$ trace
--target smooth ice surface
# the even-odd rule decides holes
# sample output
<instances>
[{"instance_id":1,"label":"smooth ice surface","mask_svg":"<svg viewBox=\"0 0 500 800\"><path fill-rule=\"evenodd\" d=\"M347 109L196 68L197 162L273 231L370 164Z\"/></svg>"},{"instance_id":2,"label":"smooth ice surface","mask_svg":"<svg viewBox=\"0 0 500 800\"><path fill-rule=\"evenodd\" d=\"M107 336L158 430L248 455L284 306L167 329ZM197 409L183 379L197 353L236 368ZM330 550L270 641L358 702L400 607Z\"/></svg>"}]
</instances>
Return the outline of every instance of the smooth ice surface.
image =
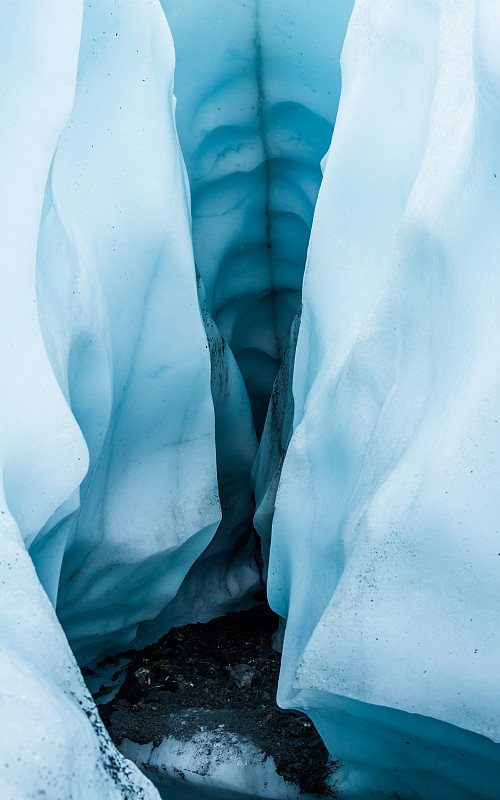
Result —
<instances>
[{"instance_id":1,"label":"smooth ice surface","mask_svg":"<svg viewBox=\"0 0 500 800\"><path fill-rule=\"evenodd\" d=\"M0 797L4 800L31 800L42 797L54 800L125 800L132 797L136 800L158 800L158 793L133 765L121 756L109 739L52 607L40 584L16 524L11 515L3 509L0 516L0 534L2 545L0 564L0 626L2 637L0 652L0 699L1 703L0 748L2 755L0 770Z\"/></svg>"},{"instance_id":2,"label":"smooth ice surface","mask_svg":"<svg viewBox=\"0 0 500 800\"><path fill-rule=\"evenodd\" d=\"M57 594L57 611L76 654L83 660L130 643L139 623L154 617L172 600L187 570L213 537L220 515L216 476L213 405L210 390L210 360L198 304L190 234L189 207L183 165L175 132L172 101L173 45L160 5L150 1L126 7L111 0L85 6L75 100L68 122L60 137L47 184L38 245L37 274L39 316L47 350L56 376L84 435L90 458L90 468L76 498L70 498L29 545L33 560L50 596Z\"/></svg>"},{"instance_id":3,"label":"smooth ice surface","mask_svg":"<svg viewBox=\"0 0 500 800\"><path fill-rule=\"evenodd\" d=\"M178 48L177 120L187 173L174 126L172 38L159 1L50 0L18 5L0 1L0 249L0 501L1 745L0 796L12 800L40 795L87 800L157 797L155 790L117 754L101 727L53 608L81 662L152 638L171 625L211 616L248 601L259 581L252 531L251 466L271 604L287 622L279 702L308 711L340 766L337 790L343 798L395 797L405 800L496 800L500 783L498 661L498 555L499 251L500 11L493 0L357 0L344 51L342 100L327 159L340 93L339 56L354 0L250 2L162 0ZM261 792L267 766L246 777L223 754L206 766L219 791ZM323 159L324 174L309 248L302 319L295 353L302 274ZM197 742L181 746L186 770L213 745ZM287 346L256 461L258 443L275 374Z\"/></svg>"},{"instance_id":4,"label":"smooth ice surface","mask_svg":"<svg viewBox=\"0 0 500 800\"><path fill-rule=\"evenodd\" d=\"M198 276L200 305L210 352L212 371L211 385L215 416L215 430L217 461L217 472L222 519L214 536L188 572L174 599L152 620L139 624L135 642L136 646L149 643L173 626L187 624L194 621L204 622L216 616L251 606L254 602L254 595L262 587L261 568L257 557L255 535L252 526L254 507L250 478L258 447L248 396L242 377L230 348L226 344L208 312L203 284Z\"/></svg>"},{"instance_id":5,"label":"smooth ice surface","mask_svg":"<svg viewBox=\"0 0 500 800\"><path fill-rule=\"evenodd\" d=\"M132 641L139 623L154 617L171 601L190 567L211 540L220 520L210 356L199 305L191 240L188 186L173 119L173 43L160 5L152 0L127 5L113 0L87 4L48 0L26 7L2 4L0 97L2 113L0 160L1 196L0 363L3 385L0 401L0 482L2 658L2 799L19 800L47 792L51 798L157 797L155 790L121 759L105 735L47 597L56 608L75 652L84 660Z\"/></svg>"},{"instance_id":6,"label":"smooth ice surface","mask_svg":"<svg viewBox=\"0 0 500 800\"><path fill-rule=\"evenodd\" d=\"M321 178L320 161L328 148L340 93L340 52L353 0L318 3L285 0L238 2L231 0L207 0L201 13L199 3L182 0L161 0L173 34L177 57L175 83L178 130L192 189L193 235L196 263L206 288L208 310L234 354L248 389L257 431L261 433L273 382L288 341L289 329L300 301L301 284L313 211Z\"/></svg>"},{"instance_id":7,"label":"smooth ice surface","mask_svg":"<svg viewBox=\"0 0 500 800\"><path fill-rule=\"evenodd\" d=\"M279 696L282 703L308 708L330 749L346 763L339 794L343 797L497 798L500 775L499 730L499 609L498 482L500 474L499 269L500 151L497 134L500 110L499 11L495 2L357 1L342 56L343 90L338 117L313 223L293 379L294 427L278 490L269 564L269 597L274 609L287 618Z\"/></svg>"}]
</instances>

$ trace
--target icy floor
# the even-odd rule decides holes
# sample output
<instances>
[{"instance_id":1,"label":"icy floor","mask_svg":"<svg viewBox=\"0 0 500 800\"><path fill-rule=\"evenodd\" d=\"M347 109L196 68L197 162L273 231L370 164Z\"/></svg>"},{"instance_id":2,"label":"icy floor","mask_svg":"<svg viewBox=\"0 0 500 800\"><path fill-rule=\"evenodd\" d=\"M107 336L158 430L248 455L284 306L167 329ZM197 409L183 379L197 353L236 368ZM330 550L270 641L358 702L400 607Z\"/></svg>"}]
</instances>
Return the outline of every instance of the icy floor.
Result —
<instances>
[{"instance_id":1,"label":"icy floor","mask_svg":"<svg viewBox=\"0 0 500 800\"><path fill-rule=\"evenodd\" d=\"M164 739L157 748L153 744L139 745L125 739L119 748L123 754L134 762L154 782L164 800L197 800L202 797L214 800L240 800L246 798L277 800L317 800L317 795L301 794L298 786L288 783L277 773L273 759L247 743L221 729L218 733L200 733L188 742L182 742L170 737Z\"/></svg>"}]
</instances>

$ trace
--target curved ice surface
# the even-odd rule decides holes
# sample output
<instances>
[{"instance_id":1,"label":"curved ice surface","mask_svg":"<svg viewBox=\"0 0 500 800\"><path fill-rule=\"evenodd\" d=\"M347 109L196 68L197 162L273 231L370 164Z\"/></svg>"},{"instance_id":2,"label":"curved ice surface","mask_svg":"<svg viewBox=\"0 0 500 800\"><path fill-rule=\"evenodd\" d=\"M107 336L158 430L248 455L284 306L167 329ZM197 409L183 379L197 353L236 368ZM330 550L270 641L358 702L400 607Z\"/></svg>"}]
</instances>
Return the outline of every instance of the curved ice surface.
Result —
<instances>
[{"instance_id":1,"label":"curved ice surface","mask_svg":"<svg viewBox=\"0 0 500 800\"><path fill-rule=\"evenodd\" d=\"M77 657L88 660L101 652L122 647L133 639L138 623L156 616L174 596L189 567L210 541L220 518L215 459L213 406L210 391L210 361L198 305L190 235L189 205L182 162L175 133L172 102L166 104L173 83L173 46L160 6L150 2L125 9L111 2L89 5L84 14L75 101L54 156L46 191L39 237L37 271L39 316L49 358L89 449L90 467L77 497L70 498L30 543L30 551L48 593L57 597L57 611ZM123 602L123 585L127 586L127 603Z\"/></svg>"},{"instance_id":2,"label":"curved ice surface","mask_svg":"<svg viewBox=\"0 0 500 800\"><path fill-rule=\"evenodd\" d=\"M500 72L496 42L500 33L498 7L493 3L362 2L357 2L343 52L343 94L312 230L293 380L294 428L278 491L269 565L269 596L274 609L287 618L279 696L283 703L308 709L329 747L346 765L338 783L341 797L496 798L500 775L499 730L498 490L499 462L498 280L500 151L498 141Z\"/></svg>"},{"instance_id":3,"label":"curved ice surface","mask_svg":"<svg viewBox=\"0 0 500 800\"><path fill-rule=\"evenodd\" d=\"M1 259L0 370L5 379L0 401L0 503L5 580L1 581L3 698L2 799L15 800L45 792L55 798L156 797L151 787L122 761L98 725L97 716L60 629L37 580L22 541L80 659L84 660L132 641L139 623L155 616L170 602L190 567L211 540L220 520L209 352L199 307L191 242L188 185L175 131L172 96L174 46L160 5L152 0L129 4L111 0L85 4L82 24L82 3L45 0L27 11L21 4L2 9L1 148Z\"/></svg>"},{"instance_id":4,"label":"curved ice surface","mask_svg":"<svg viewBox=\"0 0 500 800\"><path fill-rule=\"evenodd\" d=\"M3 4L0 30L1 178L0 369L5 385L0 395L1 685L3 707L1 797L29 799L41 791L82 800L156 796L154 789L121 760L103 732L42 584L81 661L153 636L171 624L220 612L251 593L258 577L249 523L253 508L249 478L257 447L250 404L258 433L299 300L308 233L340 94L339 54L353 2L209 1L162 0L178 48L178 126L193 195L192 231L188 180L174 125L172 39L158 0L41 1L35 4ZM279 696L282 703L308 710L340 766L338 790L342 798L496 798L498 793L498 535L498 236L500 13L494 0L357 0L344 55L342 100L315 215L305 285L303 316L292 375L294 338L276 385L253 476L272 605L287 621Z\"/></svg>"},{"instance_id":5,"label":"curved ice surface","mask_svg":"<svg viewBox=\"0 0 500 800\"><path fill-rule=\"evenodd\" d=\"M217 472L222 518L215 535L190 569L175 597L155 618L140 624L135 641L136 646L149 643L173 626L208 620L216 616L253 605L255 593L262 587L261 570L252 523L254 508L250 478L258 447L246 388L234 357L208 312L203 284L198 275L199 300L210 352L212 372L211 385L215 416L215 429L217 460Z\"/></svg>"},{"instance_id":6,"label":"curved ice surface","mask_svg":"<svg viewBox=\"0 0 500 800\"><path fill-rule=\"evenodd\" d=\"M2 542L2 557L0 561L0 585L1 589L0 622L2 641L0 652L1 721L0 728L0 747L2 754L0 773L0 795L3 800L30 800L41 797L86 800L122 800L133 797L137 800L159 800L159 795L149 782L130 762L123 758L110 741L68 645L54 611L40 584L15 522L4 509L0 516L0 534Z\"/></svg>"},{"instance_id":7,"label":"curved ice surface","mask_svg":"<svg viewBox=\"0 0 500 800\"><path fill-rule=\"evenodd\" d=\"M328 148L340 93L340 52L353 0L321 3L212 0L200 5L179 0L161 0L174 37L177 58L175 84L178 130L192 188L193 236L196 262L206 288L208 309L235 356L247 385L258 434L262 430L273 383L288 340L290 326L298 307L312 215L321 178L320 161Z\"/></svg>"}]
</instances>

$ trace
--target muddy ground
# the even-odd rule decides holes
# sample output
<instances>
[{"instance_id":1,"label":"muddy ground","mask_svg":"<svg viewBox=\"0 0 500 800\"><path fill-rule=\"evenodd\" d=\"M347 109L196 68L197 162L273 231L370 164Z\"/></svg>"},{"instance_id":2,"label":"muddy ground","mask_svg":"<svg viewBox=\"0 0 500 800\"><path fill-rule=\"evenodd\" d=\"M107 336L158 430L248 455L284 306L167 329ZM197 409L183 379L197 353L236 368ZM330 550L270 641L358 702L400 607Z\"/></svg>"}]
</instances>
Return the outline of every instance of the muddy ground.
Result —
<instances>
[{"instance_id":1,"label":"muddy ground","mask_svg":"<svg viewBox=\"0 0 500 800\"><path fill-rule=\"evenodd\" d=\"M262 604L249 611L236 613L204 623L174 628L157 643L139 651L129 651L118 656L132 659L126 668L126 678L114 699L99 706L101 716L114 742L118 745L125 738L141 744L153 741L157 745L169 734L185 742L201 729L216 730L222 724L225 730L251 742L267 755L273 756L279 774L286 780L298 784L302 792L325 797L335 796L325 782L333 767L327 751L309 718L299 713L278 709L275 700L281 656L271 647L271 638L279 621L267 605ZM105 694L109 687L101 686L95 697Z\"/></svg>"}]
</instances>

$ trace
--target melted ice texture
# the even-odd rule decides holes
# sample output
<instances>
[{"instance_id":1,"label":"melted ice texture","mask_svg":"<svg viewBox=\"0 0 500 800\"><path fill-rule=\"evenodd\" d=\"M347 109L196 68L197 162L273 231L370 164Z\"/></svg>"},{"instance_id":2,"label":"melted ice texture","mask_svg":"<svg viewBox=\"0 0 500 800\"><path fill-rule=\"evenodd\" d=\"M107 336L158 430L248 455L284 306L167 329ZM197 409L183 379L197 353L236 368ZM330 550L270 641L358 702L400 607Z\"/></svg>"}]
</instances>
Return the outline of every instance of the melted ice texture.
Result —
<instances>
[{"instance_id":1,"label":"melted ice texture","mask_svg":"<svg viewBox=\"0 0 500 800\"><path fill-rule=\"evenodd\" d=\"M356 3L342 54L343 87L340 109L313 224L304 284L303 309L293 374L294 430L281 473L272 533L268 584L271 605L287 620L279 694L280 702L308 709L330 749L348 765L338 785L342 797L464 798L497 796L500 773L499 748L485 737L500 740L499 643L499 587L498 484L500 476L499 270L500 153L497 133L500 116L500 10L495 2L362 2Z\"/></svg>"},{"instance_id":2,"label":"melted ice texture","mask_svg":"<svg viewBox=\"0 0 500 800\"><path fill-rule=\"evenodd\" d=\"M337 792L343 798L497 799L500 782L498 569L499 389L499 240L500 10L495 0L355 0L271 0L189 2L185 0L40 0L29 7L3 2L0 30L0 253L0 462L1 798L157 799L156 789L112 747L76 665L148 640L173 624L206 618L245 603L260 582L251 523L254 488L270 604L287 622L278 697L280 704L307 710L339 765ZM302 315L297 315L307 252Z\"/></svg>"}]
</instances>

